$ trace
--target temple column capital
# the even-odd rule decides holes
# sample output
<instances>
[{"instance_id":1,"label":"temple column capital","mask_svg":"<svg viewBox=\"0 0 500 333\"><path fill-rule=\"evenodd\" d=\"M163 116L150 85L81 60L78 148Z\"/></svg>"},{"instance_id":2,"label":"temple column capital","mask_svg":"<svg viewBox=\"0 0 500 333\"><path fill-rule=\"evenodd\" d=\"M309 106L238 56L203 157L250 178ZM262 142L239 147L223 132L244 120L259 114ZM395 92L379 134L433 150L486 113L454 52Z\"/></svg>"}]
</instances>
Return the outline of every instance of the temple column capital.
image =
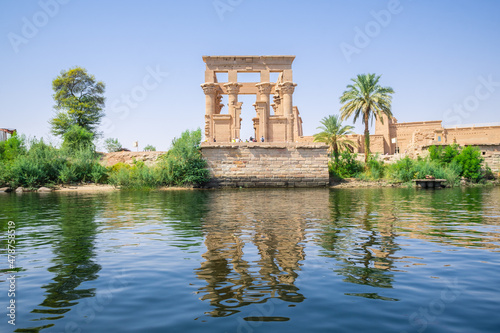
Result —
<instances>
[{"instance_id":1,"label":"temple column capital","mask_svg":"<svg viewBox=\"0 0 500 333\"><path fill-rule=\"evenodd\" d=\"M297 85L298 84L288 81L280 84L279 85L280 89L283 94L293 94L294 90Z\"/></svg>"},{"instance_id":2,"label":"temple column capital","mask_svg":"<svg viewBox=\"0 0 500 333\"><path fill-rule=\"evenodd\" d=\"M273 83L267 82L264 82L256 84L256 88L257 87L260 94L262 94L269 95L271 92L273 87Z\"/></svg>"},{"instance_id":3,"label":"temple column capital","mask_svg":"<svg viewBox=\"0 0 500 333\"><path fill-rule=\"evenodd\" d=\"M223 85L227 89L227 93L230 94L238 94L240 89L242 86L242 84L235 82L230 82Z\"/></svg>"},{"instance_id":4,"label":"temple column capital","mask_svg":"<svg viewBox=\"0 0 500 333\"><path fill-rule=\"evenodd\" d=\"M219 87L219 85L215 83L211 82L207 83L205 83L201 85L202 88L206 96L207 95L213 95L218 91Z\"/></svg>"}]
</instances>

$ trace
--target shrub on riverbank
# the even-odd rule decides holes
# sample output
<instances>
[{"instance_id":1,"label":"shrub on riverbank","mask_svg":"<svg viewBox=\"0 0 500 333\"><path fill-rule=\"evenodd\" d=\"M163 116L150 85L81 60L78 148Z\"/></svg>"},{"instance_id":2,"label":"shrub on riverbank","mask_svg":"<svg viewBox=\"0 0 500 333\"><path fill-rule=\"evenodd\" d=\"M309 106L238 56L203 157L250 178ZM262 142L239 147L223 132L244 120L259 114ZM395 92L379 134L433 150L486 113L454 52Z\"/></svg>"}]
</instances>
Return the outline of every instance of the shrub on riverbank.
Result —
<instances>
[{"instance_id":1,"label":"shrub on riverbank","mask_svg":"<svg viewBox=\"0 0 500 333\"><path fill-rule=\"evenodd\" d=\"M361 161L356 160L357 154L352 153L345 149L336 160L332 158L329 162L329 169L330 177L335 179L350 178L355 177L363 171L363 165Z\"/></svg>"}]
</instances>

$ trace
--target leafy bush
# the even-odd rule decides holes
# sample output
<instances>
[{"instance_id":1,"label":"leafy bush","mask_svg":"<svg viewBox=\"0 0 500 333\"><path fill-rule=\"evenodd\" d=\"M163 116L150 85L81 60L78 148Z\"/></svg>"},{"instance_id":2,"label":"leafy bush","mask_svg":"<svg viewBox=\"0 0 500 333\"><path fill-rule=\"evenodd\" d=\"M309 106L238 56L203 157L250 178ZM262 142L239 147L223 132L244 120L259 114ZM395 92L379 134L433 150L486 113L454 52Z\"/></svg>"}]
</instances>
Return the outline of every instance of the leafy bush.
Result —
<instances>
[{"instance_id":1,"label":"leafy bush","mask_svg":"<svg viewBox=\"0 0 500 333\"><path fill-rule=\"evenodd\" d=\"M384 177L385 168L384 163L383 161L379 161L377 156L370 156L370 158L368 161L365 173L368 178L374 180L380 179Z\"/></svg>"},{"instance_id":2,"label":"leafy bush","mask_svg":"<svg viewBox=\"0 0 500 333\"><path fill-rule=\"evenodd\" d=\"M201 137L201 128L194 131L186 131L182 133L180 138L175 138L172 142L172 147L160 160L158 164L160 177L167 185L179 185L196 184L201 185L209 181L209 173L206 162L202 157L200 149Z\"/></svg>"},{"instance_id":3,"label":"leafy bush","mask_svg":"<svg viewBox=\"0 0 500 333\"><path fill-rule=\"evenodd\" d=\"M40 141L34 140L31 141L29 150L25 153L18 156L13 162L11 166L11 177L10 182L12 186L20 186L32 188L39 186L56 183L59 178L59 173L66 162L57 149L50 145L45 144L42 138Z\"/></svg>"},{"instance_id":4,"label":"leafy bush","mask_svg":"<svg viewBox=\"0 0 500 333\"><path fill-rule=\"evenodd\" d=\"M467 146L460 150L459 144L452 144L444 149L441 147L432 146L429 148L430 156L429 154L430 160L441 164L459 172L459 175L475 182L478 182L482 177L481 164L483 159L479 150L471 146Z\"/></svg>"},{"instance_id":5,"label":"leafy bush","mask_svg":"<svg viewBox=\"0 0 500 333\"><path fill-rule=\"evenodd\" d=\"M446 163L444 164L452 163L452 162L460 153L460 148L458 144L453 144L446 147L441 157L441 162Z\"/></svg>"},{"instance_id":6,"label":"leafy bush","mask_svg":"<svg viewBox=\"0 0 500 333\"><path fill-rule=\"evenodd\" d=\"M357 154L352 153L345 149L341 154L336 160L333 159L329 161L329 172L331 177L336 178L348 178L355 177L363 171L363 165L360 161L356 160Z\"/></svg>"},{"instance_id":7,"label":"leafy bush","mask_svg":"<svg viewBox=\"0 0 500 333\"><path fill-rule=\"evenodd\" d=\"M122 163L115 164L110 170L108 179L109 183L119 187L132 189L151 188L164 185L175 185L179 186L188 185L201 185L205 183L209 180L209 172L207 168L206 161L202 158L200 149L201 135L201 129L194 131L186 131L182 133L180 138L173 140L171 149L165 154L160 157L156 166L152 167L147 166L141 161L135 162L133 166Z\"/></svg>"},{"instance_id":8,"label":"leafy bush","mask_svg":"<svg viewBox=\"0 0 500 333\"><path fill-rule=\"evenodd\" d=\"M448 146L446 146L443 150L443 146L438 146L432 145L434 146L429 147L429 156L431 161L435 161L439 163L446 164L451 163L460 153L460 148L458 144L452 144Z\"/></svg>"},{"instance_id":9,"label":"leafy bush","mask_svg":"<svg viewBox=\"0 0 500 333\"><path fill-rule=\"evenodd\" d=\"M6 163L13 161L18 156L26 151L25 145L25 141L24 137L20 137L15 134L5 141L0 141L0 161Z\"/></svg>"},{"instance_id":10,"label":"leafy bush","mask_svg":"<svg viewBox=\"0 0 500 333\"><path fill-rule=\"evenodd\" d=\"M405 158L401 159L394 163L388 166L388 171L389 177L395 180L402 182L407 182L413 179L415 174L414 167L415 161L406 156Z\"/></svg>"},{"instance_id":11,"label":"leafy bush","mask_svg":"<svg viewBox=\"0 0 500 333\"><path fill-rule=\"evenodd\" d=\"M462 171L461 175L466 178L476 182L481 179L481 164L483 160L481 153L478 149L471 146L466 146L468 147L463 148L459 155L455 157L456 162L461 166Z\"/></svg>"},{"instance_id":12,"label":"leafy bush","mask_svg":"<svg viewBox=\"0 0 500 333\"><path fill-rule=\"evenodd\" d=\"M414 179L423 179L427 176L432 176L438 179L446 179L448 184L451 186L458 184L460 177L460 167L457 163L453 162L447 165L445 165L436 160L428 159L412 160L408 156L390 165L389 164L387 171L389 179L401 182L408 182Z\"/></svg>"},{"instance_id":13,"label":"leafy bush","mask_svg":"<svg viewBox=\"0 0 500 333\"><path fill-rule=\"evenodd\" d=\"M158 186L160 186L162 182L157 178L155 168L147 167L143 162L139 162L132 166L128 166L128 164L126 168L122 162L122 166L116 167L114 165L108 176L108 182L113 185L123 188L133 189L137 189L152 188Z\"/></svg>"}]
</instances>

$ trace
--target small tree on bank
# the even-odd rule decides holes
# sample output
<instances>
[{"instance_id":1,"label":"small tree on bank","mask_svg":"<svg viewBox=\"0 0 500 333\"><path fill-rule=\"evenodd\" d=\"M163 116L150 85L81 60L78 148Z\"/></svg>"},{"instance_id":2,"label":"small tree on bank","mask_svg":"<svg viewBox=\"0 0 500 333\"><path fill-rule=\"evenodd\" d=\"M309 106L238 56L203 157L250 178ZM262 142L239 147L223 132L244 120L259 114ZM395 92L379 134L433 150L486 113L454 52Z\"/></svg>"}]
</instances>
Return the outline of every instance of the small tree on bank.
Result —
<instances>
[{"instance_id":1,"label":"small tree on bank","mask_svg":"<svg viewBox=\"0 0 500 333\"><path fill-rule=\"evenodd\" d=\"M112 152L117 152L121 150L122 148L122 146L118 139L114 138L107 138L104 143L106 150L111 153Z\"/></svg>"},{"instance_id":2,"label":"small tree on bank","mask_svg":"<svg viewBox=\"0 0 500 333\"><path fill-rule=\"evenodd\" d=\"M353 147L357 146L353 141L346 139L346 135L353 134L354 127L350 125L343 126L340 117L337 115L331 115L327 117L324 117L321 121L322 126L316 128L322 131L314 135L314 142L323 142L329 146L329 150L334 156L337 161L341 152L346 149L349 149L349 146Z\"/></svg>"},{"instance_id":3,"label":"small tree on bank","mask_svg":"<svg viewBox=\"0 0 500 333\"><path fill-rule=\"evenodd\" d=\"M389 119L393 117L391 110L392 96L394 90L390 87L383 87L378 84L381 76L377 76L374 74L359 74L356 78L352 79L353 84L348 85L346 90L339 99L342 104L341 111L342 121L354 115L354 123L360 116L365 128L364 134L365 144L365 163L368 163L370 152L370 142L369 123L370 119L378 119L383 123L383 115L386 115Z\"/></svg>"}]
</instances>

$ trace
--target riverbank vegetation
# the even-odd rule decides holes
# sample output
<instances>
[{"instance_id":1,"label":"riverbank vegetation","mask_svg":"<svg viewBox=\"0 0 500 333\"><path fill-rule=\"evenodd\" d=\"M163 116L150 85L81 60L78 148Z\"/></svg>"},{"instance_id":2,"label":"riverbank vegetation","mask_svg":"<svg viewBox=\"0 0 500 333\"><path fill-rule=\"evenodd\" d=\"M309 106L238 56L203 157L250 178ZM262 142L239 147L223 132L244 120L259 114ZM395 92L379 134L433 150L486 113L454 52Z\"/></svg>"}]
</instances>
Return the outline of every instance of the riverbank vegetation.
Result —
<instances>
[{"instance_id":1,"label":"riverbank vegetation","mask_svg":"<svg viewBox=\"0 0 500 333\"><path fill-rule=\"evenodd\" d=\"M61 146L57 147L40 139L27 139L23 136L15 134L5 141L0 141L0 187L35 189L43 186L50 187L66 184L91 183L111 184L121 188L152 188L162 186L201 186L209 180L209 172L200 152L201 130L183 132L180 138L173 140L171 148L167 153L161 156L159 162L153 166L148 166L139 160L132 165L120 163L111 167L104 167L100 162L102 155L96 152L95 142L100 135L98 128L104 115L105 97L105 83L98 81L81 66L62 71L53 81L55 116L49 120L52 134L60 137L63 141ZM117 139L107 138L104 143L109 152L124 150ZM156 151L155 147L147 145L145 151Z\"/></svg>"},{"instance_id":2,"label":"riverbank vegetation","mask_svg":"<svg viewBox=\"0 0 500 333\"><path fill-rule=\"evenodd\" d=\"M346 178L356 178L360 180L371 181L383 180L395 183L410 183L415 179L424 179L429 176L438 179L446 179L447 186L457 186L463 180L469 183L483 183L494 178L492 171L488 166L482 167L483 159L480 152L477 148L471 146L461 147L456 144L444 148L440 146L431 146L429 150L429 154L426 158L418 157L415 160L407 156L392 163L386 163L380 159L379 155L370 155L367 164L357 159L357 154L352 153L348 150L344 150L336 160L333 156L329 163L329 167L330 177L335 180L340 180Z\"/></svg>"},{"instance_id":3,"label":"riverbank vegetation","mask_svg":"<svg viewBox=\"0 0 500 333\"><path fill-rule=\"evenodd\" d=\"M22 136L14 135L6 141L0 142L0 187L37 189L42 186L52 187L57 185L83 183L96 183L109 184L122 188L138 189L165 186L201 186L209 180L209 174L199 148L201 140L201 130L183 132L180 138L173 140L171 148L167 153L161 156L157 164L153 166L147 166L142 161L138 161L131 165L120 163L111 167L104 167L100 162L101 155L95 151L92 133L78 125L74 125L64 134L64 141L59 149L41 139L32 139L28 140Z\"/></svg>"}]
</instances>

